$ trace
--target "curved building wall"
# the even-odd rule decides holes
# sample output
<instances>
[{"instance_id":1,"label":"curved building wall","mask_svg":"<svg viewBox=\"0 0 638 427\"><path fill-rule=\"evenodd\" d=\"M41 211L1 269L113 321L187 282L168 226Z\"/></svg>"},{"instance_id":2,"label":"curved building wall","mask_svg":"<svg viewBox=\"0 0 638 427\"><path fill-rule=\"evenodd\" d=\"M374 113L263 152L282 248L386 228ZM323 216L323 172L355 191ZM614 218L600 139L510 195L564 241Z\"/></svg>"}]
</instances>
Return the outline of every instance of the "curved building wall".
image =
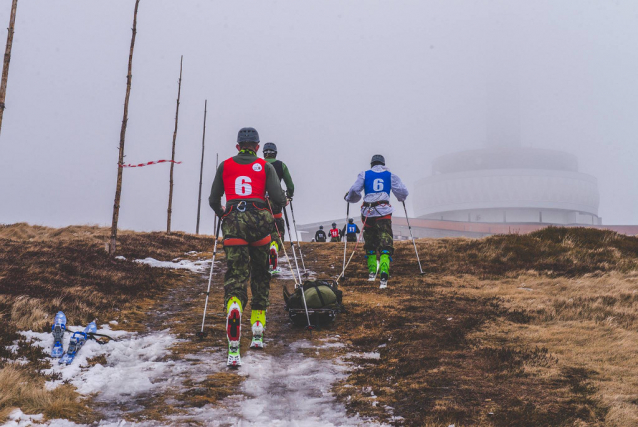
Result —
<instances>
[{"instance_id":1,"label":"curved building wall","mask_svg":"<svg viewBox=\"0 0 638 427\"><path fill-rule=\"evenodd\" d=\"M474 170L437 174L419 181L417 187L414 204L416 216L421 218L479 222L534 222L564 224L599 224L598 212L599 196L596 177L574 171L574 166L558 170L536 169L503 169Z\"/></svg>"}]
</instances>

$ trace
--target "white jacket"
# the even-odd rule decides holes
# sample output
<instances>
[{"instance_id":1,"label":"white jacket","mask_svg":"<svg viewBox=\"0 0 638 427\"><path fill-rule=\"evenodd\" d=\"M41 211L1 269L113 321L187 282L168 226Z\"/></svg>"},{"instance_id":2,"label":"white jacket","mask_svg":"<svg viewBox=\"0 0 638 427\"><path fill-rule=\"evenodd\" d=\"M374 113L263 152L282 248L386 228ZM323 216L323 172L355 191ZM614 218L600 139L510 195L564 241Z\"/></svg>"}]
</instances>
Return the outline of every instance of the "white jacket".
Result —
<instances>
[{"instance_id":1,"label":"white jacket","mask_svg":"<svg viewBox=\"0 0 638 427\"><path fill-rule=\"evenodd\" d=\"M361 199L361 193L364 189L366 171L362 171L358 176L356 181L350 189L346 197L346 201L350 203L358 203ZM366 217L379 217L389 215L394 212L394 208L389 204L382 204L375 207L366 207L362 205L361 210L361 214ZM406 187L398 176L392 173L391 176L391 190L399 202L403 202L407 197L409 193ZM363 202L372 203L380 201L390 201L390 195L384 192L379 193L373 193L365 195ZM390 170L385 165L375 165L371 170L378 173Z\"/></svg>"}]
</instances>

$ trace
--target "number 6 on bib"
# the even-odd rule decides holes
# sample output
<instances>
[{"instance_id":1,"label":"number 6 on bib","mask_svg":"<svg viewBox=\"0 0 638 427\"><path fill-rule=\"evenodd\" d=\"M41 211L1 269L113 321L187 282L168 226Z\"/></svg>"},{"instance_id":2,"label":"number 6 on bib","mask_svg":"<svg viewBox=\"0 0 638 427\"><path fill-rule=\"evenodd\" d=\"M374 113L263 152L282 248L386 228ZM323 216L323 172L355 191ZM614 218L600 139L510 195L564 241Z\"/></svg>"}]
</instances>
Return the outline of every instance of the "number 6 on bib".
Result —
<instances>
[{"instance_id":1,"label":"number 6 on bib","mask_svg":"<svg viewBox=\"0 0 638 427\"><path fill-rule=\"evenodd\" d=\"M252 181L249 177L245 176L238 176L235 181L235 193L239 196L248 196L252 194L252 187L251 183Z\"/></svg>"}]
</instances>

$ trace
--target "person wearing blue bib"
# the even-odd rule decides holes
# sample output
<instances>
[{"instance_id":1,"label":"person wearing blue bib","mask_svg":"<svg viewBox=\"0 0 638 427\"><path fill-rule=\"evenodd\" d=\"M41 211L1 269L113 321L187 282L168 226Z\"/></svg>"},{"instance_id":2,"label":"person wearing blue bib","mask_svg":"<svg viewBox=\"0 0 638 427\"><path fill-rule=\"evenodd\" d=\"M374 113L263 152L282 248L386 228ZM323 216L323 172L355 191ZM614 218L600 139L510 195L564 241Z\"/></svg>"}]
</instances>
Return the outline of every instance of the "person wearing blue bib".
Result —
<instances>
[{"instance_id":1,"label":"person wearing blue bib","mask_svg":"<svg viewBox=\"0 0 638 427\"><path fill-rule=\"evenodd\" d=\"M359 227L354 223L354 219L352 218L348 218L348 224L345 225L342 231L342 235L346 235L347 242L357 242L357 234L361 232L360 231Z\"/></svg>"},{"instance_id":2,"label":"person wearing blue bib","mask_svg":"<svg viewBox=\"0 0 638 427\"><path fill-rule=\"evenodd\" d=\"M385 158L381 155L374 155L371 160L371 169L362 172L358 175L357 179L346 195L345 200L350 203L356 203L361 200L361 192L364 191L363 203L361 209L362 220L364 224L363 230L364 244L369 272L369 281L374 281L379 270L382 289L387 286L391 257L394 251L391 217L394 210L390 203L390 193L393 193L399 202L403 202L407 197L409 193L406 187L398 176L389 171L385 164Z\"/></svg>"}]
</instances>

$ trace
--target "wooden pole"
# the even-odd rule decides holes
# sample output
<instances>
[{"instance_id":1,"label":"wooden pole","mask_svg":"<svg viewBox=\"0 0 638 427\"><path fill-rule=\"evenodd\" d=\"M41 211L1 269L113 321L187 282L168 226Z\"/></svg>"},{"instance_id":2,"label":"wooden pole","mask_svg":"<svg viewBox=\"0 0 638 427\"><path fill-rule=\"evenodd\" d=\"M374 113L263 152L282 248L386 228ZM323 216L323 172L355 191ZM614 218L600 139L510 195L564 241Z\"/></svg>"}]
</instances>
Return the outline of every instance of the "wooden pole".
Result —
<instances>
[{"instance_id":1,"label":"wooden pole","mask_svg":"<svg viewBox=\"0 0 638 427\"><path fill-rule=\"evenodd\" d=\"M217 171L219 164L219 156L217 152L216 157L216 167L215 171ZM217 228L217 216L215 213L214 220L214 225L213 229L216 230Z\"/></svg>"},{"instance_id":2,"label":"wooden pole","mask_svg":"<svg viewBox=\"0 0 638 427\"><path fill-rule=\"evenodd\" d=\"M205 100L205 108L203 129L202 148L202 152L200 169L199 192L198 204L197 217L196 230L196 234L199 234L200 219L201 205L202 181L203 177L204 153L205 145L206 123L207 111L207 100Z\"/></svg>"},{"instance_id":3,"label":"wooden pole","mask_svg":"<svg viewBox=\"0 0 638 427\"><path fill-rule=\"evenodd\" d=\"M6 47L4 58L2 76L0 86L0 130L1 132L3 115L5 107L5 101L7 84L11 53L13 40L15 21L18 0L13 0L11 10Z\"/></svg>"},{"instance_id":4,"label":"wooden pole","mask_svg":"<svg viewBox=\"0 0 638 427\"><path fill-rule=\"evenodd\" d=\"M122 124L120 136L119 156L118 165L118 171L116 189L113 212L110 243L109 244L109 252L110 256L114 256L116 251L117 227L119 218L120 201L121 195L124 155L125 137L127 127L128 115L129 101L131 89L132 73L132 65L134 48L136 36L137 14L140 0L136 0L135 4L133 24L128 66L127 83Z\"/></svg>"},{"instance_id":5,"label":"wooden pole","mask_svg":"<svg viewBox=\"0 0 638 427\"><path fill-rule=\"evenodd\" d=\"M169 189L169 197L167 213L167 233L171 232L172 201L173 191L173 180L175 153L176 140L178 127L178 120L181 92L182 72L183 54L180 61L180 74L178 86L178 95L176 103L176 108L175 125L172 143L172 153L170 170Z\"/></svg>"}]
</instances>

